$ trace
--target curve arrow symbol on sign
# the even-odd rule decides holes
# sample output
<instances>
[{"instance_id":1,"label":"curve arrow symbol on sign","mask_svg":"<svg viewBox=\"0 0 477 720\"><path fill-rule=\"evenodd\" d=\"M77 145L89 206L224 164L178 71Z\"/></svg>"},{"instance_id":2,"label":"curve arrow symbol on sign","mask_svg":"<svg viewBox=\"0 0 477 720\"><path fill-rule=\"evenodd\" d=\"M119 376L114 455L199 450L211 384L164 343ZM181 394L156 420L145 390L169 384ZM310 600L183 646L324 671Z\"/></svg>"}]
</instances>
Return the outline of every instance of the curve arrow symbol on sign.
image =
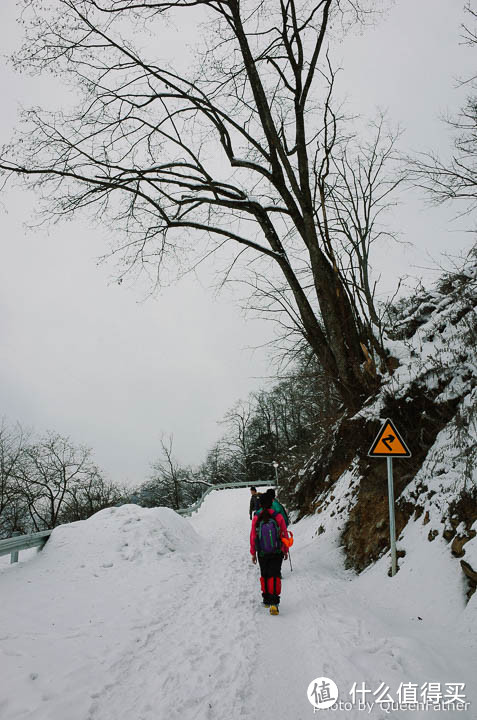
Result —
<instances>
[{"instance_id":1,"label":"curve arrow symbol on sign","mask_svg":"<svg viewBox=\"0 0 477 720\"><path fill-rule=\"evenodd\" d=\"M391 434L389 434L386 438L382 438L382 441L391 452L392 450L391 443L393 443L396 438Z\"/></svg>"}]
</instances>

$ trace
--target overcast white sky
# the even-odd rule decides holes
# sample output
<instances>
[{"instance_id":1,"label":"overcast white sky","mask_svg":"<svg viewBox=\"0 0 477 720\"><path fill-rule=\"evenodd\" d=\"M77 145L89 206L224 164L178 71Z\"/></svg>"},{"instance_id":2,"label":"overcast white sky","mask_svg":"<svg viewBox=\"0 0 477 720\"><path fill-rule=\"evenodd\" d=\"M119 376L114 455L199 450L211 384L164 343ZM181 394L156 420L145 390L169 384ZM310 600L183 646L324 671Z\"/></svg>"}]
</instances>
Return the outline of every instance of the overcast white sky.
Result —
<instances>
[{"instance_id":1,"label":"overcast white sky","mask_svg":"<svg viewBox=\"0 0 477 720\"><path fill-rule=\"evenodd\" d=\"M174 433L176 455L183 463L199 463L222 430L217 423L235 401L262 385L272 371L266 350L248 350L272 337L273 329L265 322L245 318L230 293L213 297L214 267L202 273L201 282L191 276L147 301L145 284L119 286L111 281L115 266L96 263L105 248L105 232L78 220L46 229L27 231L22 224L32 218L35 196L17 190L5 192L1 198L0 313L0 416L31 426L38 432L53 429L93 448L97 461L111 479L133 483L144 480L157 453L161 431ZM389 15L376 28L350 40L334 55L343 62L342 89L346 88L350 109L372 117L376 107L387 109L391 120L406 130L401 146L407 150L448 147L448 132L439 120L439 114L458 107L466 92L456 89L456 78L473 70L472 51L459 44L459 26L463 18L463 0L397 0ZM449 223L450 212L426 208L421 198L411 194L392 220L412 247L386 245L375 253L375 269L382 274L381 294L392 292L397 277L407 274L435 277L431 257L438 261L442 252L470 246L470 237ZM62 97L61 91L50 81L20 77L4 66L0 71L2 106L0 142L9 141L18 107ZM10 53L20 43L21 35L15 23L17 12L14 0L3 0L0 9L0 29L3 52Z\"/></svg>"}]
</instances>

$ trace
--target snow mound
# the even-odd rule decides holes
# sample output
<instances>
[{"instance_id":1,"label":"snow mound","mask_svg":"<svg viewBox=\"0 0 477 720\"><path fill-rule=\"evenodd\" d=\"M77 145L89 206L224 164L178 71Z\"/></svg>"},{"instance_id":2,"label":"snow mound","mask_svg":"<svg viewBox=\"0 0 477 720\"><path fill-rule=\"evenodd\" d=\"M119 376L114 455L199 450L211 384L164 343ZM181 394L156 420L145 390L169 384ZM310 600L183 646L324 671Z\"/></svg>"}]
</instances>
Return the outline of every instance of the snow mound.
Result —
<instances>
[{"instance_id":1,"label":"snow mound","mask_svg":"<svg viewBox=\"0 0 477 720\"><path fill-rule=\"evenodd\" d=\"M69 566L88 567L96 566L107 567L127 563L143 564L157 561L158 557L178 552L196 551L201 539L188 521L169 508L144 508L131 504L105 509L93 515L89 519L57 527L53 532L43 551L43 555L50 560L55 556L67 557Z\"/></svg>"}]
</instances>

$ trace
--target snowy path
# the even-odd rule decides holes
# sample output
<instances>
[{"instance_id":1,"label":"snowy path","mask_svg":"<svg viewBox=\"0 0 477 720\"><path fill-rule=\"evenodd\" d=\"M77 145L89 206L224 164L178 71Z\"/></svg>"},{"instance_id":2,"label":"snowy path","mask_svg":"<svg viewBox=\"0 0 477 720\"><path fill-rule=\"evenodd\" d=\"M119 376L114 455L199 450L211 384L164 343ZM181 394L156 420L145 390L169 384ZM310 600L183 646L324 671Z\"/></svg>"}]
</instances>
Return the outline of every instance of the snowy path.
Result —
<instances>
[{"instance_id":1,"label":"snowy path","mask_svg":"<svg viewBox=\"0 0 477 720\"><path fill-rule=\"evenodd\" d=\"M254 648L253 638L246 633L250 623L252 601L247 583L241 582L247 559L240 547L235 547L231 554L224 535L225 514L221 508L221 525L204 533L206 541L200 551L184 564L184 582L179 591L158 600L156 621L149 627L140 644L131 649L131 655L120 662L115 672L111 673L113 680L98 697L91 710L87 720L96 720L125 718L185 720L191 718L218 719L224 717L224 708L231 708L231 717L240 718L250 679ZM235 515L232 505L228 515ZM236 646L238 653L231 651Z\"/></svg>"},{"instance_id":2,"label":"snowy path","mask_svg":"<svg viewBox=\"0 0 477 720\"><path fill-rule=\"evenodd\" d=\"M452 617L447 626L442 613L453 598L444 593L441 605L431 602L438 588L431 588L427 599L413 591L402 571L395 579L382 578L382 566L357 578L343 570L338 548L314 538L314 520L304 520L295 527L294 571L284 564L281 616L272 618L260 603L258 569L251 564L248 547L248 490L224 491L211 494L195 518L185 521L169 511L145 511L128 506L61 529L40 554L29 561L0 570L1 617L0 622L0 720L303 720L314 716L306 695L307 685L322 674L336 681L344 701L353 683L365 681L374 691L384 681L395 695L400 682L467 682L467 700L471 700L477 655L475 639L468 641ZM328 711L330 717L383 719L390 716L376 706L371 714L354 710ZM429 718L429 712L395 712L393 718ZM441 714L476 720L477 711Z\"/></svg>"},{"instance_id":3,"label":"snowy path","mask_svg":"<svg viewBox=\"0 0 477 720\"><path fill-rule=\"evenodd\" d=\"M271 648L266 652L283 659L281 666L287 669L281 682L275 673L265 673L265 677L259 678L258 687L276 687L268 701L269 713L264 716L269 720L279 717L301 720L311 717L312 709L306 697L306 687L316 677L325 676L334 680L340 689L340 700L350 702L349 692L354 682L360 686L363 681L374 692L384 681L389 687L391 696L397 701L396 692L401 682L423 683L440 680L443 688L445 682L467 682L467 699L471 690L475 692L475 672L477 652L463 649L460 641L440 625L426 626L415 617L409 616L407 603L400 612L398 596L389 608L377 594L362 593L356 580L345 572L337 570L333 562L328 563L312 552L296 550L293 574L285 566L282 605L278 635L271 635ZM370 714L358 708L324 712L331 716L353 720L366 717L382 720L390 715L376 705ZM430 712L417 711L392 711L393 718L427 718ZM456 716L475 720L477 713L471 709L467 712L458 712ZM304 540L302 532L295 532L296 541ZM263 692L258 703L265 702L268 693ZM336 552L332 560L340 562ZM375 699L369 693L367 701Z\"/></svg>"}]
</instances>

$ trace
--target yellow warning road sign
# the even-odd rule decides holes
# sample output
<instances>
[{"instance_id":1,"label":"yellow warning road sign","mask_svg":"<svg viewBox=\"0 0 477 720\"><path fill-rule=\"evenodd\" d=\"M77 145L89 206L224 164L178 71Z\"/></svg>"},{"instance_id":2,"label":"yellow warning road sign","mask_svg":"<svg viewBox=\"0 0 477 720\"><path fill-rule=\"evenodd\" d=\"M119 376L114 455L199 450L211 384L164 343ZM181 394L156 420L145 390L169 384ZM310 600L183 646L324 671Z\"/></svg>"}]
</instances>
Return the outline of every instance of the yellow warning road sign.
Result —
<instances>
[{"instance_id":1,"label":"yellow warning road sign","mask_svg":"<svg viewBox=\"0 0 477 720\"><path fill-rule=\"evenodd\" d=\"M376 457L410 457L411 453L409 449L393 423L390 419L387 419L383 425L369 451L367 456Z\"/></svg>"}]
</instances>

